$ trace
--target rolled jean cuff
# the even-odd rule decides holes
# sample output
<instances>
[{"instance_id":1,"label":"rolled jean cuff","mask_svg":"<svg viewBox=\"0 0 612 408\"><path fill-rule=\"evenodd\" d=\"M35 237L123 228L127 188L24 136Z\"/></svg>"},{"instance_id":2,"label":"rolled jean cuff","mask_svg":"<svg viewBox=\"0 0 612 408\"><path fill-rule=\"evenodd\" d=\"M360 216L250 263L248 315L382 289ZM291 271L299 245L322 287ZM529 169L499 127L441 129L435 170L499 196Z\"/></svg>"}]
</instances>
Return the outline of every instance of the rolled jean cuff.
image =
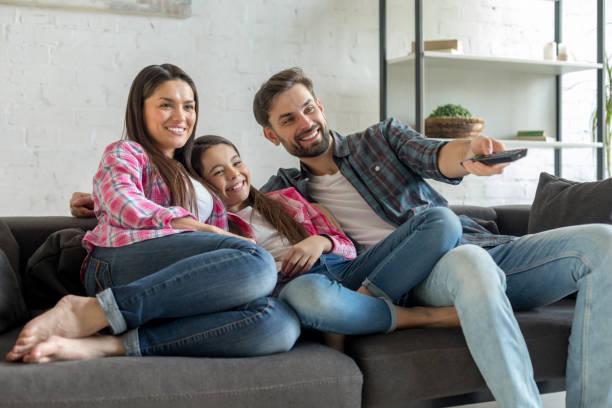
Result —
<instances>
[{"instance_id":1,"label":"rolled jean cuff","mask_svg":"<svg viewBox=\"0 0 612 408\"><path fill-rule=\"evenodd\" d=\"M387 305L389 309L391 322L390 326L385 333L390 333L396 330L397 326L397 313L394 305L391 300L386 297L380 297Z\"/></svg>"},{"instance_id":2,"label":"rolled jean cuff","mask_svg":"<svg viewBox=\"0 0 612 408\"><path fill-rule=\"evenodd\" d=\"M362 284L370 293L376 297L387 299L391 300L389 296L372 282L368 279L365 279Z\"/></svg>"},{"instance_id":3,"label":"rolled jean cuff","mask_svg":"<svg viewBox=\"0 0 612 408\"><path fill-rule=\"evenodd\" d=\"M394 332L397 327L397 315L395 307L391 299L387 294L368 279L365 279L362 285L374 296L379 298L384 301L387 305L390 313L391 323L389 328L386 333Z\"/></svg>"},{"instance_id":4,"label":"rolled jean cuff","mask_svg":"<svg viewBox=\"0 0 612 408\"><path fill-rule=\"evenodd\" d=\"M110 287L96 294L96 297L101 306L112 331L116 335L125 332L127 329L127 325L125 320L120 312L116 301Z\"/></svg>"},{"instance_id":5,"label":"rolled jean cuff","mask_svg":"<svg viewBox=\"0 0 612 408\"><path fill-rule=\"evenodd\" d=\"M139 345L138 329L133 329L123 334L123 344L125 348L126 356L135 356L139 357L142 356Z\"/></svg>"}]
</instances>

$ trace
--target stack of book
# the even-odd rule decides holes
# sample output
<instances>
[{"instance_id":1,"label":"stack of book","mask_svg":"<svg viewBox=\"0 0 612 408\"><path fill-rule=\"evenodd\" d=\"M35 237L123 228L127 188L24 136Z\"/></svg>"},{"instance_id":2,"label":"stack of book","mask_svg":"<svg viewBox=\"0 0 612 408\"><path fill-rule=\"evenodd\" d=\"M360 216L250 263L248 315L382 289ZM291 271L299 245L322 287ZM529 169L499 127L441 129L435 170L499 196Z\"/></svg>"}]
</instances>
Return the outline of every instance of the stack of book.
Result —
<instances>
[{"instance_id":1,"label":"stack of book","mask_svg":"<svg viewBox=\"0 0 612 408\"><path fill-rule=\"evenodd\" d=\"M518 130L517 133L516 138L519 140L543 141L554 141L554 139L550 137L546 136L546 132L543 130Z\"/></svg>"},{"instance_id":2,"label":"stack of book","mask_svg":"<svg viewBox=\"0 0 612 408\"><path fill-rule=\"evenodd\" d=\"M458 39L450 39L448 40L438 40L424 41L424 51L446 52L453 54L463 54L462 41ZM411 53L414 53L416 47L415 42L412 42L412 46Z\"/></svg>"}]
</instances>

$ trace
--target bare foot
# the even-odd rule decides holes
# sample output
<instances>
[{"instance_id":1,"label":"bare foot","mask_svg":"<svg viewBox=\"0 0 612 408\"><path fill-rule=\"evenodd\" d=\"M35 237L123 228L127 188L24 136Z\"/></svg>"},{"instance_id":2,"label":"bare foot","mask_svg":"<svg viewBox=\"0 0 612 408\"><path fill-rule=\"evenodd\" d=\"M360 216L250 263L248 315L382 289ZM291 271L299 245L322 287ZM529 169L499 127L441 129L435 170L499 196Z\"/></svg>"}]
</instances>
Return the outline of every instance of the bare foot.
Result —
<instances>
[{"instance_id":1,"label":"bare foot","mask_svg":"<svg viewBox=\"0 0 612 408\"><path fill-rule=\"evenodd\" d=\"M460 326L460 322L455 307L451 306L441 307L426 307L418 306L406 308L406 307L395 306L397 314L397 328L400 329L404 328L427 327L456 327Z\"/></svg>"},{"instance_id":2,"label":"bare foot","mask_svg":"<svg viewBox=\"0 0 612 408\"><path fill-rule=\"evenodd\" d=\"M7 361L19 361L26 355L38 344L54 335L69 338L77 338L90 336L108 325L105 315L96 298L67 295L60 300L53 308L28 322L22 330L13 348L6 356Z\"/></svg>"},{"instance_id":3,"label":"bare foot","mask_svg":"<svg viewBox=\"0 0 612 408\"><path fill-rule=\"evenodd\" d=\"M344 347L345 335L340 334L330 333L324 332L323 335L325 344L330 347L335 349L340 352L344 353Z\"/></svg>"},{"instance_id":4,"label":"bare foot","mask_svg":"<svg viewBox=\"0 0 612 408\"><path fill-rule=\"evenodd\" d=\"M46 340L36 345L31 352L23 357L24 363L45 363L54 361L71 360L84 360L104 357L125 355L125 349L121 337L109 335L95 335L83 338L67 338L54 335Z\"/></svg>"}]
</instances>

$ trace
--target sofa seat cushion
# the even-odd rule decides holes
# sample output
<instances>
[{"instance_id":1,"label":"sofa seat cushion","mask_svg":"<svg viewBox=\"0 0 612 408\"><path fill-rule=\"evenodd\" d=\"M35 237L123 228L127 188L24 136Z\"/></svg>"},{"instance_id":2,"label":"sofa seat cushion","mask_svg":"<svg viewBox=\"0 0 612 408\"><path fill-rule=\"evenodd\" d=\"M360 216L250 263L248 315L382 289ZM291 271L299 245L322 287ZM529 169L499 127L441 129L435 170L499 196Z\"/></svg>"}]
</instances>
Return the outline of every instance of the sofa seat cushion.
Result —
<instances>
[{"instance_id":1,"label":"sofa seat cushion","mask_svg":"<svg viewBox=\"0 0 612 408\"><path fill-rule=\"evenodd\" d=\"M353 337L346 340L346 353L355 359L364 376L363 407L394 407L407 406L406 401L431 399L486 390L486 386L470 354L460 328L436 328L399 330L391 334ZM528 346L534 367L536 381L560 379L564 377L568 343L574 304L572 300L565 300L553 305L515 314Z\"/></svg>"},{"instance_id":2,"label":"sofa seat cushion","mask_svg":"<svg viewBox=\"0 0 612 408\"><path fill-rule=\"evenodd\" d=\"M243 358L130 357L118 357L81 361L56 362L38 365L0 362L0 381L3 391L0 395L0 406L32 407L46 405L57 407L173 407L269 407L273 406L296 407L359 407L361 403L362 375L353 360L341 353L313 341L300 341L290 352L261 357ZM17 336L18 330L0 336L0 353L5 354Z\"/></svg>"}]
</instances>

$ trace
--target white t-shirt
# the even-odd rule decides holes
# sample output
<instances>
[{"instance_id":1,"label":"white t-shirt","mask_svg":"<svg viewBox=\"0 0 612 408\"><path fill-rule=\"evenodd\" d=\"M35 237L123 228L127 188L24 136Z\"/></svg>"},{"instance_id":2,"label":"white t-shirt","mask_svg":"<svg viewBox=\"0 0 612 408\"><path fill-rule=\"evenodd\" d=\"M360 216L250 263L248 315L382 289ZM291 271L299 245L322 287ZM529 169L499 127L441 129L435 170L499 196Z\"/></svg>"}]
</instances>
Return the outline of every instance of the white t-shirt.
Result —
<instances>
[{"instance_id":1,"label":"white t-shirt","mask_svg":"<svg viewBox=\"0 0 612 408\"><path fill-rule=\"evenodd\" d=\"M385 238L394 231L395 227L380 218L348 180L339 171L332 175L315 176L311 174L308 184L309 193L313 199L320 203L328 209L338 221L345 232L362 245L369 248Z\"/></svg>"},{"instance_id":2,"label":"white t-shirt","mask_svg":"<svg viewBox=\"0 0 612 408\"><path fill-rule=\"evenodd\" d=\"M250 225L252 229L256 243L262 247L273 256L277 269L279 271L282 265L282 261L292 244L279 234L278 230L271 225L258 211L253 211L252 206L248 206L236 213L236 214Z\"/></svg>"},{"instance_id":3,"label":"white t-shirt","mask_svg":"<svg viewBox=\"0 0 612 408\"><path fill-rule=\"evenodd\" d=\"M213 207L213 200L212 196L208 190L198 181L190 177L190 179L194 187L195 192L198 211L198 221L205 223L211 215Z\"/></svg>"}]
</instances>

